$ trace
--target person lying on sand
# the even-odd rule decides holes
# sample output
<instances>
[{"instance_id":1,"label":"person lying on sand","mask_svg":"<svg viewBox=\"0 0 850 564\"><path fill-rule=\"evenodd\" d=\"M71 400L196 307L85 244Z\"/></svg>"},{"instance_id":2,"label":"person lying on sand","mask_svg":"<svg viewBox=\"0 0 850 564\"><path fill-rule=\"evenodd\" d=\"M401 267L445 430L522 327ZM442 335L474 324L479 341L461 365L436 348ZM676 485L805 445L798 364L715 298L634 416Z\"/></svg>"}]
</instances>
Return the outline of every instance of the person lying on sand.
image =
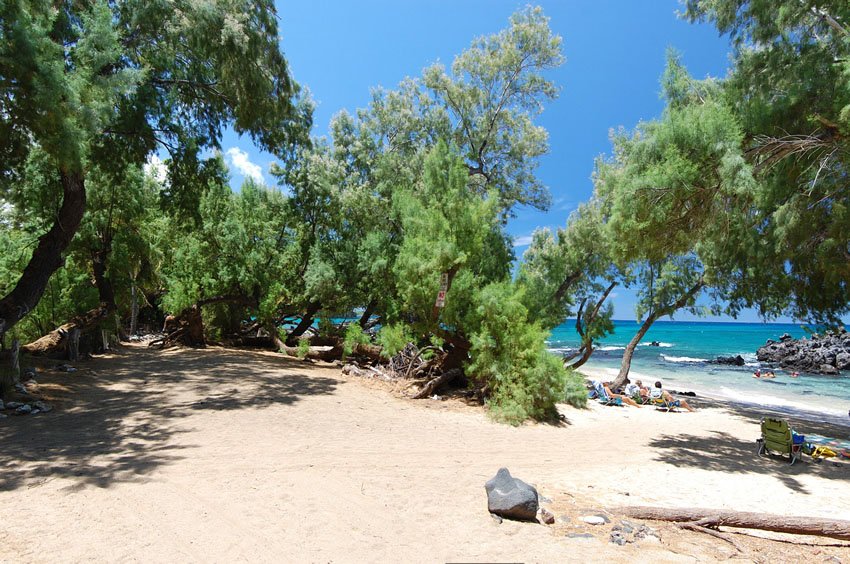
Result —
<instances>
[{"instance_id":1,"label":"person lying on sand","mask_svg":"<svg viewBox=\"0 0 850 564\"><path fill-rule=\"evenodd\" d=\"M686 400L682 399L677 400L673 398L671 394L665 390L662 389L662 384L659 380L654 383L655 388L651 392L651 397L654 399L662 399L669 403L676 403L691 412L696 411L688 403Z\"/></svg>"}]
</instances>

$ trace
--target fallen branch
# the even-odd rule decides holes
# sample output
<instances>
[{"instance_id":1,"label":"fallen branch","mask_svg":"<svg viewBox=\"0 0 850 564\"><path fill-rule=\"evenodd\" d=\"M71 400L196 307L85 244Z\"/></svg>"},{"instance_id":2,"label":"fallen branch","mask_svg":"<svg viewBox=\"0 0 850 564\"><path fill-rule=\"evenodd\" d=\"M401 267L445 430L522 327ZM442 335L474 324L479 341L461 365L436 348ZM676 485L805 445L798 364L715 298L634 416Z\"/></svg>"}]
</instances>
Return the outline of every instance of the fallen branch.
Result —
<instances>
[{"instance_id":1,"label":"fallen branch","mask_svg":"<svg viewBox=\"0 0 850 564\"><path fill-rule=\"evenodd\" d=\"M674 509L640 506L618 508L617 511L632 518L694 524L706 528L714 528L721 526L751 529L757 529L776 532L827 537L845 540L850 540L850 521L820 518L785 516L751 512L746 512L693 508Z\"/></svg>"},{"instance_id":2,"label":"fallen branch","mask_svg":"<svg viewBox=\"0 0 850 564\"><path fill-rule=\"evenodd\" d=\"M713 529L711 529L703 525L703 521L693 523L676 523L677 527L684 529L702 533L718 538L732 545L740 554L744 551L735 540L723 533Z\"/></svg>"},{"instance_id":3,"label":"fallen branch","mask_svg":"<svg viewBox=\"0 0 850 564\"><path fill-rule=\"evenodd\" d=\"M427 382L423 388L418 393L413 396L414 399L422 399L430 396L441 386L461 376L462 372L460 369L454 368L443 373Z\"/></svg>"}]
</instances>

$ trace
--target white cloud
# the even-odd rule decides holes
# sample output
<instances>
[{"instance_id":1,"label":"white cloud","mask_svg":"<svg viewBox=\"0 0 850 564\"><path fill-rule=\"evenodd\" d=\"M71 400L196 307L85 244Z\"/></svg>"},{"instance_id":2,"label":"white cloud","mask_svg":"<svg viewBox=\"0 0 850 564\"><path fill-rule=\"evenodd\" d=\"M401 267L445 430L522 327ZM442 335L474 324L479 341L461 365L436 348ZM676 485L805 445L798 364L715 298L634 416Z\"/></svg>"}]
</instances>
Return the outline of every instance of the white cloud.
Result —
<instances>
[{"instance_id":1,"label":"white cloud","mask_svg":"<svg viewBox=\"0 0 850 564\"><path fill-rule=\"evenodd\" d=\"M251 162L248 154L244 151L236 147L232 147L225 151L233 167L244 177L252 177L257 183L265 184L265 180L263 175L261 166Z\"/></svg>"},{"instance_id":2,"label":"white cloud","mask_svg":"<svg viewBox=\"0 0 850 564\"><path fill-rule=\"evenodd\" d=\"M526 246L530 245L533 239L533 235L526 235L522 236L514 237L513 246L518 247Z\"/></svg>"},{"instance_id":3,"label":"white cloud","mask_svg":"<svg viewBox=\"0 0 850 564\"><path fill-rule=\"evenodd\" d=\"M143 167L144 174L151 176L160 183L165 183L167 178L167 168L163 161L155 154L151 154Z\"/></svg>"}]
</instances>

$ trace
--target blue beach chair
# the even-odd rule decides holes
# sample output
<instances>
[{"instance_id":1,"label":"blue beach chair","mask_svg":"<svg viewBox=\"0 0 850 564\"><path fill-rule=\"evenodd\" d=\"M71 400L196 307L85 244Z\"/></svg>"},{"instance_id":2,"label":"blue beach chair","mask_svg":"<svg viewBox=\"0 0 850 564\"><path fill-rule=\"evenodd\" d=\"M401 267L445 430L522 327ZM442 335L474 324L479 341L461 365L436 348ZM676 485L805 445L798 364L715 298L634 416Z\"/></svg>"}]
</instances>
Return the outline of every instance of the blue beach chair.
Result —
<instances>
[{"instance_id":1,"label":"blue beach chair","mask_svg":"<svg viewBox=\"0 0 850 564\"><path fill-rule=\"evenodd\" d=\"M619 398L610 397L606 391L604 386L601 382L597 381L593 381L592 383L596 398L604 405L612 405L621 406L623 401Z\"/></svg>"}]
</instances>

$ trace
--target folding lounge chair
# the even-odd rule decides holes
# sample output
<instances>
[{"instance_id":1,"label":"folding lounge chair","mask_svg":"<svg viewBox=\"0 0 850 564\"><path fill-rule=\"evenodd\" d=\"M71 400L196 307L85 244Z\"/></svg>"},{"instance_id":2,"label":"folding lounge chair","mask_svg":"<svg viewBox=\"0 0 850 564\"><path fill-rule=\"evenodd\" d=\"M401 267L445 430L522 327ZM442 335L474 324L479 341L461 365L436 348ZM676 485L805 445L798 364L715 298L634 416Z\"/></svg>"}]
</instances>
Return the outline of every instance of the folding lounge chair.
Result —
<instances>
[{"instance_id":1,"label":"folding lounge chair","mask_svg":"<svg viewBox=\"0 0 850 564\"><path fill-rule=\"evenodd\" d=\"M594 390L596 391L596 395L600 402L604 405L614 405L621 406L623 401L619 398L614 398L609 396L606 391L603 384L600 382L594 382Z\"/></svg>"},{"instance_id":2,"label":"folding lounge chair","mask_svg":"<svg viewBox=\"0 0 850 564\"><path fill-rule=\"evenodd\" d=\"M798 435L800 441L795 441L795 434L787 421L780 419L765 417L761 421L761 437L758 441L758 456L764 456L773 453L783 455L789 455L791 464L802 457L803 437Z\"/></svg>"},{"instance_id":3,"label":"folding lounge chair","mask_svg":"<svg viewBox=\"0 0 850 564\"><path fill-rule=\"evenodd\" d=\"M679 400L669 400L669 401L662 396L657 398L650 398L651 404L655 406L659 409L669 412L673 411L675 412L677 408L681 407L681 404Z\"/></svg>"}]
</instances>

